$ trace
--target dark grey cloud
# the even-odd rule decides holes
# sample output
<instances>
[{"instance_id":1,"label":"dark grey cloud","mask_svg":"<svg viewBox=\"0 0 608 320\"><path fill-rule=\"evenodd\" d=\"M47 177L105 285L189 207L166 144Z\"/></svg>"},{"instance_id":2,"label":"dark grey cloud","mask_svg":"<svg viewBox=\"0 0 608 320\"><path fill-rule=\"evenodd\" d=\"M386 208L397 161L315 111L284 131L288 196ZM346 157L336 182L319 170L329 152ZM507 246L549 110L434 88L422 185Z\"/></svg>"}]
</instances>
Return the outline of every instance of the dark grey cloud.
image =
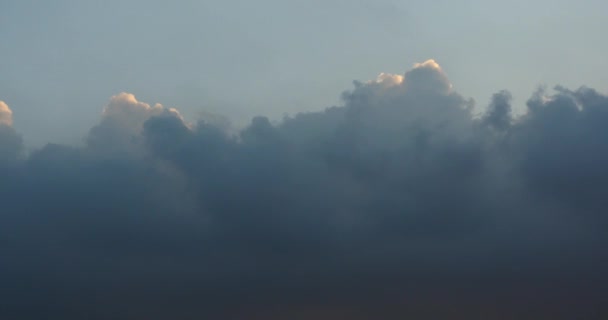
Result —
<instances>
[{"instance_id":1,"label":"dark grey cloud","mask_svg":"<svg viewBox=\"0 0 608 320\"><path fill-rule=\"evenodd\" d=\"M604 305L608 261L605 212L607 186L608 98L592 89L538 91L529 101L526 115L515 117L511 112L511 96L505 90L494 95L484 115L472 116L473 102L456 93L438 64L431 60L417 65L403 76L382 74L374 82L355 82L353 90L343 93L343 105L286 118L278 124L259 116L237 134L211 121L187 124L175 109L142 103L126 92L111 98L98 125L92 128L83 147L48 145L23 158L20 140L8 120L0 125L0 209L0 248L5 258L0 267L0 317L4 319L133 319L379 319L427 318L592 319L607 314Z\"/></svg>"}]
</instances>

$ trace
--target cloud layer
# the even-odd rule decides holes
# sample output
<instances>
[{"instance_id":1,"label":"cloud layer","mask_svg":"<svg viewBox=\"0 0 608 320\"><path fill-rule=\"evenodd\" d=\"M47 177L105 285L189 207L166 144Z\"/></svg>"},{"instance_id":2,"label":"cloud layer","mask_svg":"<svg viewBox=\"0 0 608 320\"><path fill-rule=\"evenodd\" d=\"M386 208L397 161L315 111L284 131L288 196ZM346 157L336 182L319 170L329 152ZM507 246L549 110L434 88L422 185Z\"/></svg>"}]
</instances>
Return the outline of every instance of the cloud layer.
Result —
<instances>
[{"instance_id":1,"label":"cloud layer","mask_svg":"<svg viewBox=\"0 0 608 320\"><path fill-rule=\"evenodd\" d=\"M602 307L608 263L605 210L608 179L608 97L586 87L574 91L558 87L555 92L538 91L528 102L528 113L516 118L511 113L511 96L506 90L495 94L482 117L472 116L473 102L456 93L438 64L430 59L402 75L381 74L374 82L355 82L353 90L343 93L343 104L320 112L303 113L274 124L264 117L255 117L247 128L235 134L205 120L193 125L185 123L177 110L139 102L128 92L112 97L103 111L101 122L90 130L86 146L79 148L51 144L23 158L20 138L13 129L10 108L0 102L0 248L7 260L0 265L0 297L6 307L0 309L2 319L136 319L333 319L474 318L539 319L600 318L607 310Z\"/></svg>"}]
</instances>

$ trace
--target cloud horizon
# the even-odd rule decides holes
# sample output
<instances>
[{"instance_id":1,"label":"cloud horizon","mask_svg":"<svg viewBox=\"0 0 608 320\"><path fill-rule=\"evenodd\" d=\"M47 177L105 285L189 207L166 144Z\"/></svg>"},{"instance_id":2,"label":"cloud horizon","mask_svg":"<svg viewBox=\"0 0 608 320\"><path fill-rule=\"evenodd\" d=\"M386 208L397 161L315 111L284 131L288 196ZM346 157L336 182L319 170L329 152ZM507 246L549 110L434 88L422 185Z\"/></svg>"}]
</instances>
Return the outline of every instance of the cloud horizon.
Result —
<instances>
[{"instance_id":1,"label":"cloud horizon","mask_svg":"<svg viewBox=\"0 0 608 320\"><path fill-rule=\"evenodd\" d=\"M457 93L437 61L427 59L401 75L383 73L369 82L354 81L354 88L342 94L342 104L316 112L299 113L275 123L262 116L254 117L246 128L236 131L211 118L189 124L176 109L138 101L134 94L123 92L111 97L81 146L49 144L26 155L22 140L13 126L13 114L8 104L0 100L0 250L9 258L0 267L0 296L7 308L0 308L0 319L80 318L214 319L400 319L405 317L465 319L473 317L517 319L595 319L607 315L603 297L608 285L607 220L608 152L608 96L585 86L572 90L558 86L552 92L540 89L527 101L527 113L514 115L509 91L496 92L481 115L473 114L474 102Z\"/></svg>"}]
</instances>

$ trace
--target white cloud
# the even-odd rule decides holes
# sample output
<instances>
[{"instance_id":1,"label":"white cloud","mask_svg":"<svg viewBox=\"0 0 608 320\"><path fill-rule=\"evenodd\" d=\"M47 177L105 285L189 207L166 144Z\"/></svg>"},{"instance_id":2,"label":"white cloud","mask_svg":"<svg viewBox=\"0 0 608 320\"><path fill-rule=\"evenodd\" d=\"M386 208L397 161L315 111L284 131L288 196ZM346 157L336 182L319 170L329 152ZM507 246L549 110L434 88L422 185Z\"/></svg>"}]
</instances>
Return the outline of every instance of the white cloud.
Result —
<instances>
[{"instance_id":1,"label":"white cloud","mask_svg":"<svg viewBox=\"0 0 608 320\"><path fill-rule=\"evenodd\" d=\"M447 94L452 91L452 85L447 76L437 62L431 59L421 63L416 63L413 68L405 74L403 83L407 89L410 92Z\"/></svg>"},{"instance_id":2,"label":"white cloud","mask_svg":"<svg viewBox=\"0 0 608 320\"><path fill-rule=\"evenodd\" d=\"M420 63L415 63L413 67L414 69L421 68L429 68L441 71L441 67L440 66L435 60L431 59L429 59L424 62Z\"/></svg>"},{"instance_id":3,"label":"white cloud","mask_svg":"<svg viewBox=\"0 0 608 320\"><path fill-rule=\"evenodd\" d=\"M389 86L400 85L403 81L404 77L401 75L392 74L388 73L380 73L377 78L374 82L376 83L385 84Z\"/></svg>"},{"instance_id":4,"label":"white cloud","mask_svg":"<svg viewBox=\"0 0 608 320\"><path fill-rule=\"evenodd\" d=\"M123 92L111 97L109 103L104 108L102 114L105 119L110 118L114 121L118 122L124 126L129 128L140 129L143 124L148 118L168 113L181 119L182 118L177 109L171 108L166 108L160 104L157 103L152 106L149 104L144 102L138 101L134 95L130 93Z\"/></svg>"}]
</instances>

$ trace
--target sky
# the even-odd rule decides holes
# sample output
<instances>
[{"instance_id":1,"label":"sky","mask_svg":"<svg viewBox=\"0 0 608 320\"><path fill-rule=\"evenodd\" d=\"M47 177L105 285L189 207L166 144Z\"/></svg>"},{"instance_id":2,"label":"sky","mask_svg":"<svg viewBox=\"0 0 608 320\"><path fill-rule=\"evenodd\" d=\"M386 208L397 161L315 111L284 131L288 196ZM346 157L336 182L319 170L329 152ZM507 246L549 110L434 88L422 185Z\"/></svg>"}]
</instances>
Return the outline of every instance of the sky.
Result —
<instances>
[{"instance_id":1,"label":"sky","mask_svg":"<svg viewBox=\"0 0 608 320\"><path fill-rule=\"evenodd\" d=\"M608 319L607 193L608 189L608 102L603 15L608 5L598 1L511 2L305 1L212 2L98 1L0 2L0 319L265 319Z\"/></svg>"},{"instance_id":2,"label":"sky","mask_svg":"<svg viewBox=\"0 0 608 320\"><path fill-rule=\"evenodd\" d=\"M512 92L516 110L525 111L525 102L539 85L553 86L558 84L574 88L584 84L605 91L608 81L605 53L608 49L603 32L608 26L603 14L608 8L605 1L457 1L274 1L146 1L138 0L116 1L4 1L0 2L0 96L16 113L15 122L30 149L49 143L83 144L82 138L99 117L100 110L110 97L123 91L133 93L147 101L179 108L188 119L195 121L210 113L227 117L238 127L244 126L253 116L264 115L279 120L286 114L318 110L340 103L340 93L349 88L353 80L368 81L383 72L402 74L415 63L434 58L442 65L459 92L474 99L483 109L494 92L505 89Z\"/></svg>"}]
</instances>

